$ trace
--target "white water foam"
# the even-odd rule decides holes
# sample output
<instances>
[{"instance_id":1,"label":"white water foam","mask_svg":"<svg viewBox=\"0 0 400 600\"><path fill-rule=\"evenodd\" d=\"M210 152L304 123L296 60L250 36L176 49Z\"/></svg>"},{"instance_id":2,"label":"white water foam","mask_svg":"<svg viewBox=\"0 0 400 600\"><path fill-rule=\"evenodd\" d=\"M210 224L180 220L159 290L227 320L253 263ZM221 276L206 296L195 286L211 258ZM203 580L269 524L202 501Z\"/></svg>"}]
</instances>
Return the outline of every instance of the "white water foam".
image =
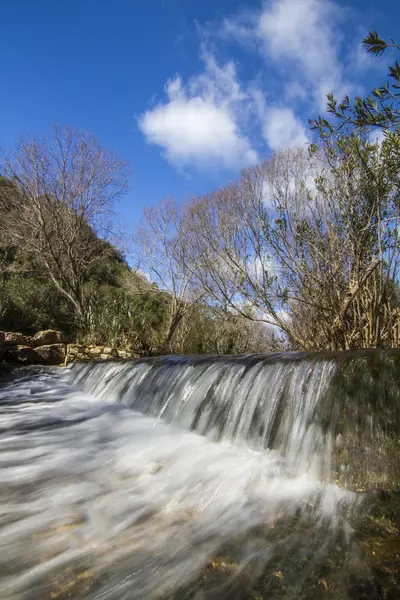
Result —
<instances>
[{"instance_id":1,"label":"white water foam","mask_svg":"<svg viewBox=\"0 0 400 600\"><path fill-rule=\"evenodd\" d=\"M324 543L332 540L343 521L343 510L352 504L354 497L332 484L324 484L310 471L301 473L274 451L237 447L226 440L219 443L135 412L123 405L108 401L106 393L100 400L71 386L69 371L50 369L27 375L0 389L1 418L0 423L0 598L5 599L63 598L59 581L65 581L66 573L70 573L71 582L87 578L89 582L83 593L70 582L66 588L71 597L124 600L167 598L174 591L190 583L226 545L236 546L235 567L229 577L235 579L252 562L255 576L272 561L276 565L278 544L276 532L283 522L291 523L303 514L313 523L301 544L294 531L285 534L285 561L290 561L291 552L298 556L300 543L303 552L317 553ZM220 590L216 598L233 597L232 593Z\"/></svg>"}]
</instances>

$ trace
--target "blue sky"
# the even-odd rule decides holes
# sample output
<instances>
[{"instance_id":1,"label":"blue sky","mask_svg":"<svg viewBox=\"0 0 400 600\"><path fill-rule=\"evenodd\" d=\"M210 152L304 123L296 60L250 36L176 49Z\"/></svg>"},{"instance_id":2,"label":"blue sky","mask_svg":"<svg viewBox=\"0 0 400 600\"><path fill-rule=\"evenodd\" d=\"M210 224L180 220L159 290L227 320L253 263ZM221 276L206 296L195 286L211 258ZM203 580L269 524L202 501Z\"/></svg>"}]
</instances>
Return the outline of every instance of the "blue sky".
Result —
<instances>
[{"instance_id":1,"label":"blue sky","mask_svg":"<svg viewBox=\"0 0 400 600\"><path fill-rule=\"evenodd\" d=\"M383 36L399 38L400 4L397 0L269 0L265 1L204 0L4 0L1 9L0 145L9 148L17 136L25 133L48 134L53 123L68 124L94 133L105 147L116 151L131 164L133 171L131 190L120 206L121 217L128 227L134 227L144 206L171 195L181 201L190 196L204 193L236 177L241 167L260 161L274 150L306 143L311 138L306 118L317 116L323 109L325 92L332 90L339 96L367 92L386 76L387 59L369 58L361 49L360 40L373 27Z\"/></svg>"}]
</instances>

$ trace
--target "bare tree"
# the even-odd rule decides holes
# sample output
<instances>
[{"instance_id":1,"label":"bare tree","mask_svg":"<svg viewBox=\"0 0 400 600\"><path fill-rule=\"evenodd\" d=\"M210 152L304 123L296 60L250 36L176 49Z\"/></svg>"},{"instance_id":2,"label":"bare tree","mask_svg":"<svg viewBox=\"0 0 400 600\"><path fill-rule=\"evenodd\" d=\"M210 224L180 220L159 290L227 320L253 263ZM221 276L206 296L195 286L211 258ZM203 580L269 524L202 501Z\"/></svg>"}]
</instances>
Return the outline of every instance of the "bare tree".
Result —
<instances>
[{"instance_id":1,"label":"bare tree","mask_svg":"<svg viewBox=\"0 0 400 600\"><path fill-rule=\"evenodd\" d=\"M385 173L385 164L379 147L356 140L349 141L336 152L328 151L318 162L305 151L291 151L279 154L260 166L243 172L239 182L230 185L215 193L192 202L190 209L193 236L196 242L190 246L203 266L196 272L203 286L221 304L229 307L238 314L279 327L287 335L292 347L310 349L348 348L381 344L393 345L393 305L398 272L399 250L396 221L398 214L392 191L392 181Z\"/></svg>"},{"instance_id":2,"label":"bare tree","mask_svg":"<svg viewBox=\"0 0 400 600\"><path fill-rule=\"evenodd\" d=\"M126 164L113 154L105 151L93 136L70 128L54 127L52 140L33 138L21 139L12 153L8 154L3 153L0 168L3 175L12 182L16 193L10 194L0 188L0 208L4 216L3 231L8 239L36 257L57 289L72 305L81 324L85 324L87 317L87 299L84 286L90 267L108 251L109 246L98 239L98 235L104 234L106 220L111 214L113 205L127 189L129 174Z\"/></svg>"},{"instance_id":3,"label":"bare tree","mask_svg":"<svg viewBox=\"0 0 400 600\"><path fill-rule=\"evenodd\" d=\"M193 201L190 208L193 236L196 242L192 247L197 256L202 258L201 262L203 266L197 273L202 285L225 308L229 308L238 315L278 327L299 345L287 316L287 303L284 287L288 273L282 261L277 260L275 245L271 235L271 225L276 217L270 218L275 211L274 200L270 190L277 179L281 187L279 195L284 194L288 202L296 205L304 195L300 180L296 175L296 170L303 175L304 171L297 162L288 160L289 155L284 154L255 168L244 170L240 179L215 193ZM304 155L299 152L298 159L304 159ZM295 152L289 157L295 159Z\"/></svg>"},{"instance_id":4,"label":"bare tree","mask_svg":"<svg viewBox=\"0 0 400 600\"><path fill-rule=\"evenodd\" d=\"M156 205L149 207L144 210L142 223L135 237L135 251L140 268L144 271L157 286L157 291L162 290L168 295L169 303L169 317L162 347L162 351L170 351L174 335L183 319L188 316L194 305L204 297L204 290L196 283L195 274L199 267L199 263L190 251L191 241L191 231L188 227L184 208L173 199L167 198Z\"/></svg>"}]
</instances>

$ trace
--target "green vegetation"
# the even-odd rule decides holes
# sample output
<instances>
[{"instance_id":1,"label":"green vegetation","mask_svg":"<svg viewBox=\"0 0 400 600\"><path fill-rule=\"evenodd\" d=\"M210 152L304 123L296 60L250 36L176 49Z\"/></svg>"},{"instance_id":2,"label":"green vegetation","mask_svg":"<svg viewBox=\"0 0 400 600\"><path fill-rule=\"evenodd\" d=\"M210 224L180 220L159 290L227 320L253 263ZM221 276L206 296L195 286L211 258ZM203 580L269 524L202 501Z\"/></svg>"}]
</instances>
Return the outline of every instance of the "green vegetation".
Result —
<instances>
[{"instance_id":1,"label":"green vegetation","mask_svg":"<svg viewBox=\"0 0 400 600\"><path fill-rule=\"evenodd\" d=\"M93 232L94 242L99 246L99 258L90 264L83 279L82 289L85 300L85 322L81 320L76 308L57 287L48 275L47 269L39 256L32 255L23 244L13 244L12 235L0 241L0 330L19 331L25 334L33 334L38 330L52 328L60 330L83 343L127 347L145 355L161 353L168 328L171 300L170 294L149 281L146 277L130 267L119 251L110 244L101 240ZM200 353L226 353L264 350L267 340L253 331L252 323L246 321L238 328L238 319L226 311L210 307L203 303L192 308L191 318L183 321L176 333L174 344L169 348L173 352ZM0 182L4 209L4 200L13 188L9 180L2 178ZM4 213L0 212L0 221Z\"/></svg>"},{"instance_id":2,"label":"green vegetation","mask_svg":"<svg viewBox=\"0 0 400 600\"><path fill-rule=\"evenodd\" d=\"M5 159L2 170L8 175L0 178L0 220L3 226L3 236L0 241L0 329L31 334L41 329L56 328L83 343L125 347L145 355L167 352L202 353L219 353L261 351L268 345L266 332L254 329L253 324L217 307L212 307L203 302L191 302L175 295L130 267L120 251L106 239L108 222L104 222L104 216L110 213L112 202L124 191L126 183L125 165L101 149L93 138L68 129L55 129L53 142L22 141L11 158ZM171 328L171 318L176 320Z\"/></svg>"},{"instance_id":3,"label":"green vegetation","mask_svg":"<svg viewBox=\"0 0 400 600\"><path fill-rule=\"evenodd\" d=\"M400 125L400 65L396 59L395 64L390 66L388 72L389 81L380 87L373 90L372 95L366 98L357 97L353 103L347 95L340 104L333 94L328 94L328 102L327 109L336 119L336 124L330 123L321 116L315 121L310 120L310 124L321 133L334 133L346 126L360 130L372 127L382 128L386 134L390 131L397 133ZM364 48L371 54L379 57L390 48L400 51L400 46L393 40L387 42L380 38L379 34L373 30L363 41Z\"/></svg>"}]
</instances>

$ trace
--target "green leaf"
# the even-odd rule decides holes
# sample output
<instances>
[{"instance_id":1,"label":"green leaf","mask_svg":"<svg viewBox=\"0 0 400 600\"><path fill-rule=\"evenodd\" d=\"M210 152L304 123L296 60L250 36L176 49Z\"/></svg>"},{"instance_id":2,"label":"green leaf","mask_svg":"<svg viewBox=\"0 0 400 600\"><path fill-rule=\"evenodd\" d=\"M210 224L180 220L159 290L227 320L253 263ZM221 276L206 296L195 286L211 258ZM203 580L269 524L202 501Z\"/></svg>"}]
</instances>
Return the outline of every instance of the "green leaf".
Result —
<instances>
[{"instance_id":1,"label":"green leaf","mask_svg":"<svg viewBox=\"0 0 400 600\"><path fill-rule=\"evenodd\" d=\"M390 66L389 69L389 76L399 81L400 81L400 65L396 59L396 63L394 67Z\"/></svg>"},{"instance_id":2,"label":"green leaf","mask_svg":"<svg viewBox=\"0 0 400 600\"><path fill-rule=\"evenodd\" d=\"M369 34L365 39L364 37L363 44L366 49L368 53L371 53L379 56L385 51L388 46L386 42L379 37L377 31L373 30Z\"/></svg>"}]
</instances>

